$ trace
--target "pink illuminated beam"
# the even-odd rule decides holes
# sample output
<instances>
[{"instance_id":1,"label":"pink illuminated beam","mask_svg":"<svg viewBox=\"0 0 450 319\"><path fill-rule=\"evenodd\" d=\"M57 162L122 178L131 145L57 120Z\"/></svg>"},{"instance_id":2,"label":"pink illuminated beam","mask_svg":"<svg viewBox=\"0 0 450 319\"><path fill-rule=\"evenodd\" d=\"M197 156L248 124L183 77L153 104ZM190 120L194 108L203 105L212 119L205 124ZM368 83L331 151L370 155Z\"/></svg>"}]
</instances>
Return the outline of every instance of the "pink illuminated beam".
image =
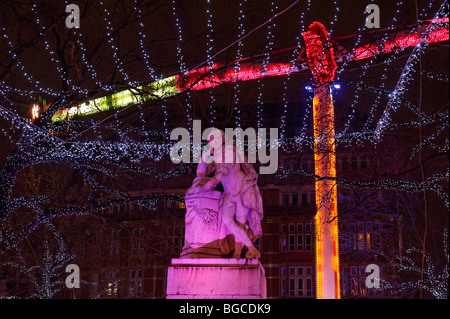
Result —
<instances>
[{"instance_id":1,"label":"pink illuminated beam","mask_svg":"<svg viewBox=\"0 0 450 319\"><path fill-rule=\"evenodd\" d=\"M200 90L212 88L226 83L252 80L269 76L279 76L303 71L310 68L306 56L302 56L297 59L297 66L287 63L265 63L267 64L250 62L252 57L234 61L227 65L214 64L211 68L207 66L192 70L184 74L176 76L178 84L177 89L181 92L188 90ZM380 40L374 42L357 48L350 52L347 51L342 47L337 44L336 49L335 59L337 63L348 61L361 60L373 57L377 55L391 53L398 50L402 50L416 46L422 41L426 40L427 43L435 43L449 40L448 17L430 20L425 20L426 24L414 29L402 30L397 31L393 30L390 34L384 41ZM431 32L425 33L430 24L438 24L447 24L447 25L434 28ZM295 49L295 47L271 52L270 55ZM239 70L236 70L235 63L240 62ZM341 37L337 39L349 38L347 37Z\"/></svg>"},{"instance_id":2,"label":"pink illuminated beam","mask_svg":"<svg viewBox=\"0 0 450 319\"><path fill-rule=\"evenodd\" d=\"M166 78L143 86L145 88L150 88L148 94L152 100L168 97L191 90L200 90L209 89L227 83L252 80L272 76L280 76L304 71L310 68L305 52L302 49L295 64L287 63L262 63L263 55L258 55L233 61L225 65L216 63L211 66L200 67L185 73ZM386 30L389 34L385 40L379 40L359 47L350 52L346 50L341 46L333 43L334 49L334 56L336 63L346 62L367 59L381 54L385 54L415 46L421 43L435 43L449 40L449 17L427 20L419 27L410 27L401 29ZM294 51L295 47L269 52L269 60L279 59L289 51ZM80 110L82 104L86 105L97 98L92 98L70 108L76 110L79 117L85 115ZM134 89L130 88L120 92L111 93L103 97L106 100L113 100L111 97ZM332 42L353 38L358 35L348 35L329 40ZM103 109L95 109L85 114L88 115L109 110L110 106ZM56 122L66 120L67 116L55 116L51 121ZM124 104L127 107L136 103L133 99ZM67 113L68 109L60 109L57 113ZM120 108L125 106L115 104L113 108ZM370 30L369 34L376 33Z\"/></svg>"}]
</instances>

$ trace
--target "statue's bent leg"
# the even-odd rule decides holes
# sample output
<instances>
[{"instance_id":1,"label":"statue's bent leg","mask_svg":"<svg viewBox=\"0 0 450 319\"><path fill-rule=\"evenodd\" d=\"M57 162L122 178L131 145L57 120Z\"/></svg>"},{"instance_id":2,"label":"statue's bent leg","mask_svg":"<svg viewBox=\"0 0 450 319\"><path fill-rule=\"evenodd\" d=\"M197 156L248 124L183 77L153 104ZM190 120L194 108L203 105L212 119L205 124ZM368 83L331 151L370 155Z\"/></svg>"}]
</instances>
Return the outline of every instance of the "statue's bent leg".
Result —
<instances>
[{"instance_id":1,"label":"statue's bent leg","mask_svg":"<svg viewBox=\"0 0 450 319\"><path fill-rule=\"evenodd\" d=\"M261 255L259 251L255 248L252 242L247 233L247 230L238 223L236 219L241 223L241 222L245 223L248 215L248 209L242 206L242 204L237 202L237 201L241 202L239 196L235 197L227 196L224 200L222 210L222 218L224 223L232 234L235 236L236 240L246 246L248 249L246 256L247 259L254 258L259 258ZM238 257L232 256L239 259L240 253Z\"/></svg>"},{"instance_id":2,"label":"statue's bent leg","mask_svg":"<svg viewBox=\"0 0 450 319\"><path fill-rule=\"evenodd\" d=\"M247 247L252 246L252 243L248 236L246 231L238 225L236 221L235 222L236 210L237 206L235 201L233 200L231 196L227 196L223 203L222 210L222 218L223 222L231 233L234 235L237 240Z\"/></svg>"}]
</instances>

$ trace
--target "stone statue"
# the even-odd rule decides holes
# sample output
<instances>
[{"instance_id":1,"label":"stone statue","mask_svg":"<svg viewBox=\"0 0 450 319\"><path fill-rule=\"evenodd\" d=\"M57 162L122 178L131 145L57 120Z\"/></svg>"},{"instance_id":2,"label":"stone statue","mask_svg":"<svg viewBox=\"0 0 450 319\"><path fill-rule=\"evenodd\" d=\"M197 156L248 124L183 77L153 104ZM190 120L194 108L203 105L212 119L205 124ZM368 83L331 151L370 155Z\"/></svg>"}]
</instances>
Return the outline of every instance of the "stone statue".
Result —
<instances>
[{"instance_id":1,"label":"stone statue","mask_svg":"<svg viewBox=\"0 0 450 319\"><path fill-rule=\"evenodd\" d=\"M249 163L242 150L229 143L223 131L215 129L208 136L208 143L212 148L204 154L197 168L197 175L192 186L188 191L185 199L187 212L186 217L185 245L181 254L180 258L224 257L231 253L234 245L233 258L240 258L243 246L247 247L246 259L259 258L261 253L254 247L253 242L262 235L261 223L263 216L263 209L262 200L257 183L257 173ZM220 182L223 188L223 193L215 189Z\"/></svg>"}]
</instances>

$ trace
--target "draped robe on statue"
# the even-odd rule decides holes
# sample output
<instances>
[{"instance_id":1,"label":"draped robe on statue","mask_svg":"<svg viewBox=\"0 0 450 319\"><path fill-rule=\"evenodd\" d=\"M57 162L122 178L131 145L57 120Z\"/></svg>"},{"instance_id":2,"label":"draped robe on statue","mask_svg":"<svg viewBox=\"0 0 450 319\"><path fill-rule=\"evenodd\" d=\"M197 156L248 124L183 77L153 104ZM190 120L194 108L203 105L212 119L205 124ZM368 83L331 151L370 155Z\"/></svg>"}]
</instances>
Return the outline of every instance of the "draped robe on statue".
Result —
<instances>
[{"instance_id":1,"label":"draped robe on statue","mask_svg":"<svg viewBox=\"0 0 450 319\"><path fill-rule=\"evenodd\" d=\"M180 258L203 258L228 257L234 250L234 241L243 242L234 236L223 220L223 206L229 207L234 204L236 220L247 229L248 237L253 241L262 235L261 223L263 216L263 207L262 200L257 183L258 174L248 162L246 157L241 150L236 148L229 144L224 149L233 152L233 162L217 164L212 161L209 165L203 156L197 168L197 176L194 180L192 187L187 191L185 200L187 213L185 219L186 224L185 233L185 244ZM216 190L201 191L202 186L219 173L226 178L235 178L231 175L236 169L235 165L239 165L240 170L244 173L245 177L236 190L222 193Z\"/></svg>"}]
</instances>

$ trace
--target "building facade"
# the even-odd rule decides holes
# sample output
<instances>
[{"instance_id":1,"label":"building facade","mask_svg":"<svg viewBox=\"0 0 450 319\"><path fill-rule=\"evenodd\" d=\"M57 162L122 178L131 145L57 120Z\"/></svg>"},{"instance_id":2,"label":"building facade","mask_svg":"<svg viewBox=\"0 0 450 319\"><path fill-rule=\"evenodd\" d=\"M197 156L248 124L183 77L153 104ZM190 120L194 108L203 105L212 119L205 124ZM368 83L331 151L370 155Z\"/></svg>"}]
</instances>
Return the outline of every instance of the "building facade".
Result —
<instances>
[{"instance_id":1,"label":"building facade","mask_svg":"<svg viewBox=\"0 0 450 319\"><path fill-rule=\"evenodd\" d=\"M100 225L85 225L92 245L81 254L77 254L75 262L79 264L83 280L94 284L75 293L84 298L165 298L167 269L172 258L178 258L184 244L184 222L185 208L182 198L195 176L195 166L181 167L175 169L185 169L186 174L178 181L175 177L163 187L155 188L145 194L160 193L178 195L181 200L169 198L158 200L156 205L139 204L135 202L123 202L100 212L104 222ZM261 261L265 270L268 298L291 298L312 299L316 298L315 275L315 233L313 219L316 212L312 156L290 153L280 154L280 169L276 176L260 175L259 184L264 206L263 235L255 244L262 254ZM376 263L378 254L388 252L401 253L401 221L398 215L357 207L349 199L355 200L354 189L338 186L339 208L341 292L343 298L391 298L386 292L368 287L365 282L368 275L366 271L367 266ZM366 154L345 153L338 161L339 170L353 176L364 173L372 163ZM395 280L395 269L383 263L380 267L381 279ZM383 193L375 192L373 202L379 200ZM69 297L74 292L62 291L62 297ZM143 193L130 191L130 195Z\"/></svg>"}]
</instances>

